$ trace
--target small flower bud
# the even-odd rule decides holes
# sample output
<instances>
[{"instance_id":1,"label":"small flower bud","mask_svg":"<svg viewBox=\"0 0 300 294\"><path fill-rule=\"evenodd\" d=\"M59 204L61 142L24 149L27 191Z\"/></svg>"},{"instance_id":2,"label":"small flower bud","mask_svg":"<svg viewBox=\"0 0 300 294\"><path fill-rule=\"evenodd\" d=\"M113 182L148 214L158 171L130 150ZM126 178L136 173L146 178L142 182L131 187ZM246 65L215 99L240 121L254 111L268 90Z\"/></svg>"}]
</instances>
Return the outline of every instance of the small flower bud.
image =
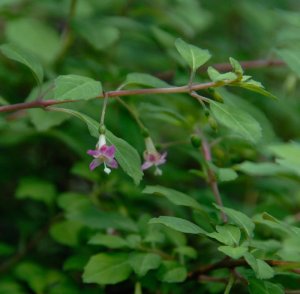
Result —
<instances>
[{"instance_id":1,"label":"small flower bud","mask_svg":"<svg viewBox=\"0 0 300 294\"><path fill-rule=\"evenodd\" d=\"M208 122L211 128L215 131L217 130L218 126L217 122L211 115L208 119Z\"/></svg>"},{"instance_id":2,"label":"small flower bud","mask_svg":"<svg viewBox=\"0 0 300 294\"><path fill-rule=\"evenodd\" d=\"M100 125L100 126L98 130L100 134L105 134L106 130L106 129L105 125Z\"/></svg>"},{"instance_id":3,"label":"small flower bud","mask_svg":"<svg viewBox=\"0 0 300 294\"><path fill-rule=\"evenodd\" d=\"M198 135L194 134L193 135L192 134L190 138L191 142L191 143L193 147L198 149L199 148L200 148L202 142L200 137Z\"/></svg>"}]
</instances>

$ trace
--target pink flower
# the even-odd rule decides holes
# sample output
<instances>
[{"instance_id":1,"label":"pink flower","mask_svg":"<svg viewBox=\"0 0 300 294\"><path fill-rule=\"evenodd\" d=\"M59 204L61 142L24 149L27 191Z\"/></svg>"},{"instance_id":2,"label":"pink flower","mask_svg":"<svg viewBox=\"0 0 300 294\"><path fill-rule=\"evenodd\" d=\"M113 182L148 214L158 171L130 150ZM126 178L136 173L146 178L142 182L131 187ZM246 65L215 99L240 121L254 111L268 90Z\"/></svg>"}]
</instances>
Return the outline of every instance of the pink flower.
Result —
<instances>
[{"instance_id":1,"label":"pink flower","mask_svg":"<svg viewBox=\"0 0 300 294\"><path fill-rule=\"evenodd\" d=\"M156 149L151 138L149 137L148 137L145 139L146 149L144 153L144 157L145 161L142 166L142 170L148 169L149 168L153 166L155 166L155 170L154 174L157 175L162 175L162 170L157 166L164 164L166 161L167 152L165 152L162 154L159 153Z\"/></svg>"},{"instance_id":2,"label":"pink flower","mask_svg":"<svg viewBox=\"0 0 300 294\"><path fill-rule=\"evenodd\" d=\"M115 146L113 145L110 146L106 145L106 141L105 137L102 133L99 138L99 140L96 146L96 150L88 150L87 153L88 154L94 157L94 159L89 166L90 170L94 170L97 167L103 163L104 165L104 170L108 175L111 171L110 167L111 168L114 169L118 168L118 164L116 160L114 159L115 155Z\"/></svg>"},{"instance_id":3,"label":"pink flower","mask_svg":"<svg viewBox=\"0 0 300 294\"><path fill-rule=\"evenodd\" d=\"M162 153L164 154L157 153L159 152L153 153L149 153L146 151L145 150L144 157L145 161L142 166L142 170L148 169L149 168L153 166L156 168L154 174L157 175L162 175L162 170L157 166L164 164L166 161L167 152Z\"/></svg>"}]
</instances>

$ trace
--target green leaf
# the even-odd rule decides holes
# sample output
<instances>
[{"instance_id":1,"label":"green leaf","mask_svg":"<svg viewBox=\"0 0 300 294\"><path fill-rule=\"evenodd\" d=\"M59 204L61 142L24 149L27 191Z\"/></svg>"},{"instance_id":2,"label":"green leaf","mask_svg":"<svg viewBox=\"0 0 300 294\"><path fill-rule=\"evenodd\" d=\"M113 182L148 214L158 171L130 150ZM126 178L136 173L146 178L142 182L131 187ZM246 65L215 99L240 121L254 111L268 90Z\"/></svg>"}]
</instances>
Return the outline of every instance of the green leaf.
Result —
<instances>
[{"instance_id":1,"label":"green leaf","mask_svg":"<svg viewBox=\"0 0 300 294\"><path fill-rule=\"evenodd\" d=\"M121 167L134 181L138 185L143 177L143 173L141 169L141 161L140 157L135 148L122 139L117 137L112 133L106 129L106 138L109 144L113 144L116 148L115 156L118 162ZM79 118L87 124L89 130L91 135L98 139L99 136L99 123L93 119L86 115L74 110L62 108L54 107L48 107L49 111L50 110L67 113Z\"/></svg>"},{"instance_id":2,"label":"green leaf","mask_svg":"<svg viewBox=\"0 0 300 294\"><path fill-rule=\"evenodd\" d=\"M102 94L102 87L101 82L92 79L87 77L76 75L63 75L55 79L54 99L59 101L66 100L86 100L94 98Z\"/></svg>"},{"instance_id":3,"label":"green leaf","mask_svg":"<svg viewBox=\"0 0 300 294\"><path fill-rule=\"evenodd\" d=\"M258 122L251 116L249 114L238 108L212 101L210 101L210 108L213 114L218 121L222 124L228 128L235 134L251 142L251 143L255 143L259 141L261 137L261 133L262 131L260 126Z\"/></svg>"},{"instance_id":4,"label":"green leaf","mask_svg":"<svg viewBox=\"0 0 300 294\"><path fill-rule=\"evenodd\" d=\"M222 226L216 226L216 228L217 232L209 233L206 235L217 240L220 242L230 246L238 245L240 240L241 234L240 229L234 226L230 225L226 225Z\"/></svg>"},{"instance_id":5,"label":"green leaf","mask_svg":"<svg viewBox=\"0 0 300 294\"><path fill-rule=\"evenodd\" d=\"M168 188L160 186L147 186L143 191L143 193L148 194L157 194L161 195L165 197L171 202L176 205L182 206L186 206L191 208L198 209L202 210L203 208L202 207L196 200L189 196L181 192Z\"/></svg>"},{"instance_id":6,"label":"green leaf","mask_svg":"<svg viewBox=\"0 0 300 294\"><path fill-rule=\"evenodd\" d=\"M234 259L238 259L242 257L248 250L248 248L246 247L240 247L224 246L220 246L219 245L218 250L222 252L226 255Z\"/></svg>"},{"instance_id":7,"label":"green leaf","mask_svg":"<svg viewBox=\"0 0 300 294\"><path fill-rule=\"evenodd\" d=\"M82 38L83 38L92 46L97 50L105 50L112 46L120 37L120 31L116 27L110 26L105 25L99 21L81 21L77 23L76 22L74 27L79 33Z\"/></svg>"},{"instance_id":8,"label":"green leaf","mask_svg":"<svg viewBox=\"0 0 300 294\"><path fill-rule=\"evenodd\" d=\"M299 177L300 175L300 145L299 143L291 142L293 143L280 144L272 145L268 147L269 150L278 157L280 157L275 160L282 168L294 173L296 173Z\"/></svg>"},{"instance_id":9,"label":"green leaf","mask_svg":"<svg viewBox=\"0 0 300 294\"><path fill-rule=\"evenodd\" d=\"M234 72L235 73L236 73L238 77L241 77L243 74L243 69L239 62L235 59L231 57L230 56L229 60Z\"/></svg>"},{"instance_id":10,"label":"green leaf","mask_svg":"<svg viewBox=\"0 0 300 294\"><path fill-rule=\"evenodd\" d=\"M43 180L34 178L23 178L20 182L16 191L16 197L19 199L30 199L43 202L48 205L50 205L53 203L56 196L56 190L53 184Z\"/></svg>"},{"instance_id":11,"label":"green leaf","mask_svg":"<svg viewBox=\"0 0 300 294\"><path fill-rule=\"evenodd\" d=\"M255 162L245 161L240 164L236 165L235 168L236 169L245 173L252 176L270 176L282 173L286 173L290 170L286 168L275 163L269 162Z\"/></svg>"},{"instance_id":12,"label":"green leaf","mask_svg":"<svg viewBox=\"0 0 300 294\"><path fill-rule=\"evenodd\" d=\"M260 94L270 98L277 99L277 97L272 94L264 89L263 85L259 82L255 81L248 76L243 76L242 80L240 81L229 84L231 86L235 86L243 88Z\"/></svg>"},{"instance_id":13,"label":"green leaf","mask_svg":"<svg viewBox=\"0 0 300 294\"><path fill-rule=\"evenodd\" d=\"M174 252L180 255L190 257L188 258L193 258L193 259L197 258L197 253L196 249L192 248L194 247L186 246L179 246L174 249Z\"/></svg>"},{"instance_id":14,"label":"green leaf","mask_svg":"<svg viewBox=\"0 0 300 294\"><path fill-rule=\"evenodd\" d=\"M163 264L162 268L158 271L158 277L162 282L171 283L179 283L184 281L187 277L187 269L176 262L172 261L165 261Z\"/></svg>"},{"instance_id":15,"label":"green leaf","mask_svg":"<svg viewBox=\"0 0 300 294\"><path fill-rule=\"evenodd\" d=\"M107 130L106 132L106 136L108 143L115 145L116 149L115 157L122 168L134 181L137 186L143 178L143 173L141 169L141 160L139 155L135 148L134 148L124 140L115 136L114 134Z\"/></svg>"},{"instance_id":16,"label":"green leaf","mask_svg":"<svg viewBox=\"0 0 300 294\"><path fill-rule=\"evenodd\" d=\"M251 253L247 252L244 255L244 257L247 262L251 267L255 273L256 277L259 279L269 279L273 277L275 273L274 272L273 268L266 263L265 261L258 259L255 258Z\"/></svg>"},{"instance_id":17,"label":"green leaf","mask_svg":"<svg viewBox=\"0 0 300 294\"><path fill-rule=\"evenodd\" d=\"M257 215L253 218L254 222L257 223L262 224L267 226L273 230L273 232L280 233L284 232L284 233L289 235L291 236L300 237L300 229L297 227L284 222L277 219L271 215L265 212L264 213Z\"/></svg>"},{"instance_id":18,"label":"green leaf","mask_svg":"<svg viewBox=\"0 0 300 294\"><path fill-rule=\"evenodd\" d=\"M0 242L0 256L7 256L12 255L15 251L15 247L2 242Z\"/></svg>"},{"instance_id":19,"label":"green leaf","mask_svg":"<svg viewBox=\"0 0 300 294\"><path fill-rule=\"evenodd\" d=\"M229 168L218 168L217 171L217 176L220 182L224 182L231 181L235 180L238 176L238 175L233 169Z\"/></svg>"},{"instance_id":20,"label":"green leaf","mask_svg":"<svg viewBox=\"0 0 300 294\"><path fill-rule=\"evenodd\" d=\"M128 278L132 271L131 267L128 262L128 254L108 254L103 253L92 256L87 264L84 269L83 278L84 283L96 283L101 285L114 284L124 281Z\"/></svg>"},{"instance_id":21,"label":"green leaf","mask_svg":"<svg viewBox=\"0 0 300 294\"><path fill-rule=\"evenodd\" d=\"M206 234L206 232L198 226L195 224L187 220L175 217L167 216L161 216L157 218L152 218L149 222L149 224L161 224L166 226L170 228L183 233L198 234Z\"/></svg>"},{"instance_id":22,"label":"green leaf","mask_svg":"<svg viewBox=\"0 0 300 294\"><path fill-rule=\"evenodd\" d=\"M266 281L259 280L257 279L252 278L250 279L249 280L249 288L250 294L284 294L284 289L280 286L276 284Z\"/></svg>"},{"instance_id":23,"label":"green leaf","mask_svg":"<svg viewBox=\"0 0 300 294\"><path fill-rule=\"evenodd\" d=\"M123 216L115 212L102 211L93 206L89 201L81 201L77 205L68 210L66 215L67 219L75 221L93 229L103 229L114 228L120 230L132 232L136 232L137 228L136 224L128 217Z\"/></svg>"},{"instance_id":24,"label":"green leaf","mask_svg":"<svg viewBox=\"0 0 300 294\"><path fill-rule=\"evenodd\" d=\"M296 73L299 78L300 76L300 52L299 50L287 49L277 49L276 52L280 58L282 58L285 63L287 64L290 69Z\"/></svg>"},{"instance_id":25,"label":"green leaf","mask_svg":"<svg viewBox=\"0 0 300 294\"><path fill-rule=\"evenodd\" d=\"M217 70L210 66L207 71L209 77L212 81L217 82L225 81L228 82L236 80L238 78L236 74L232 72L222 73L224 74L219 73Z\"/></svg>"},{"instance_id":26,"label":"green leaf","mask_svg":"<svg viewBox=\"0 0 300 294\"><path fill-rule=\"evenodd\" d=\"M53 224L50 229L50 234L53 239L62 244L70 246L75 246L79 244L79 235L82 228L82 224L72 221L66 220L61 222Z\"/></svg>"},{"instance_id":27,"label":"green leaf","mask_svg":"<svg viewBox=\"0 0 300 294\"><path fill-rule=\"evenodd\" d=\"M14 18L14 20L6 22L6 28L5 33L9 42L13 43L21 47L35 55L39 57L43 62L48 63L52 63L57 56L60 50L62 44L59 36L53 26L52 27L36 19L30 18Z\"/></svg>"},{"instance_id":28,"label":"green leaf","mask_svg":"<svg viewBox=\"0 0 300 294\"><path fill-rule=\"evenodd\" d=\"M40 63L35 57L34 55L19 47L15 45L11 44L5 44L0 46L0 50L6 57L21 63L28 67L32 72L38 84L41 84L43 81L43 69Z\"/></svg>"},{"instance_id":29,"label":"green leaf","mask_svg":"<svg viewBox=\"0 0 300 294\"><path fill-rule=\"evenodd\" d=\"M107 235L100 233L98 233L92 237L89 241L88 244L97 245L101 245L106 247L115 249L117 248L128 247L128 243L122 238L118 236L114 235Z\"/></svg>"},{"instance_id":30,"label":"green leaf","mask_svg":"<svg viewBox=\"0 0 300 294\"><path fill-rule=\"evenodd\" d=\"M254 222L246 215L241 212L230 208L222 207L215 205L218 209L223 211L231 220L241 228L244 229L248 236L251 237L255 226Z\"/></svg>"},{"instance_id":31,"label":"green leaf","mask_svg":"<svg viewBox=\"0 0 300 294\"><path fill-rule=\"evenodd\" d=\"M157 88L161 88L170 87L170 85L162 80L161 80L158 78L149 74L141 73L131 73L129 74L128 74L125 81L123 85L125 86L134 84L141 85L149 87Z\"/></svg>"},{"instance_id":32,"label":"green leaf","mask_svg":"<svg viewBox=\"0 0 300 294\"><path fill-rule=\"evenodd\" d=\"M2 96L0 96L0 105L8 105L9 104L8 101L5 100ZM0 47L1 48L1 47ZM1 49L0 50L1 50Z\"/></svg>"},{"instance_id":33,"label":"green leaf","mask_svg":"<svg viewBox=\"0 0 300 294\"><path fill-rule=\"evenodd\" d=\"M159 267L161 263L161 258L159 255L152 253L134 253L129 256L129 261L128 261L130 265L134 271L138 276L142 276L146 275L149 270L155 269Z\"/></svg>"},{"instance_id":34,"label":"green leaf","mask_svg":"<svg viewBox=\"0 0 300 294\"><path fill-rule=\"evenodd\" d=\"M175 44L176 49L177 49L180 54L190 67L192 70L194 72L211 58L211 56L208 50L204 50L197 47L193 45L187 43L181 39L176 39Z\"/></svg>"}]
</instances>

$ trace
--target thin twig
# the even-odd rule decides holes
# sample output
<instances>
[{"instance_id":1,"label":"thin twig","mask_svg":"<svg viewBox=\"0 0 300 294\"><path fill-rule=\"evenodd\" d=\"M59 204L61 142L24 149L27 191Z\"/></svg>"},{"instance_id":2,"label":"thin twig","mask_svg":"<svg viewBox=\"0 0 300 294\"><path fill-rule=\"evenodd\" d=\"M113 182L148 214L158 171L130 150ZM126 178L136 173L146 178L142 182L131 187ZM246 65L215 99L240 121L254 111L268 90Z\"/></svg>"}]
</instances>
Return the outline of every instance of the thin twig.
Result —
<instances>
[{"instance_id":1,"label":"thin twig","mask_svg":"<svg viewBox=\"0 0 300 294\"><path fill-rule=\"evenodd\" d=\"M221 207L223 207L223 204L221 196L219 190L217 182L215 173L212 169L209 164L213 161L212 160L210 145L207 141L203 134L198 130L201 137L201 147L204 158L207 163L207 174L208 180L207 178L208 183L210 186L212 191L215 198L216 203ZM227 217L226 215L222 210L221 212L221 216L224 223L228 222L227 221Z\"/></svg>"},{"instance_id":2,"label":"thin twig","mask_svg":"<svg viewBox=\"0 0 300 294\"><path fill-rule=\"evenodd\" d=\"M251 69L256 68L284 66L285 65L284 61L277 59L263 59L259 60L241 61L240 62L240 63L243 69ZM218 63L220 64L215 64L211 66L221 72L226 72L232 70L232 67L230 63ZM208 67L201 67L198 72L206 72L206 71Z\"/></svg>"},{"instance_id":3,"label":"thin twig","mask_svg":"<svg viewBox=\"0 0 300 294\"><path fill-rule=\"evenodd\" d=\"M106 92L107 96L111 97L140 95L161 94L168 94L185 93L189 93L218 86L218 82L205 82L207 83L202 83L183 86L177 87L143 89L121 90L112 91ZM76 100L65 100L61 101L55 100L47 100L45 101L39 101L27 102L9 105L1 106L0 108L0 112L7 112L31 108L44 108L52 105L70 102L76 102ZM280 60L254 60L250 61L244 61L240 63L244 69L249 68L257 68L271 66L281 66L286 64ZM228 63L214 64L213 66L220 71L224 71L231 70L231 65ZM75 11L73 6L71 6L70 15L72 16ZM104 98L104 93L102 94L94 98ZM77 1L73 0L72 5ZM202 68L201 71L206 70L205 68Z\"/></svg>"},{"instance_id":4,"label":"thin twig","mask_svg":"<svg viewBox=\"0 0 300 294\"><path fill-rule=\"evenodd\" d=\"M206 274L214 270L223 268L232 269L241 266L245 266L249 267L249 266L245 259L241 259L235 260L227 257L213 264L206 265L199 268L189 273L189 278L197 278L199 275ZM295 272L295 270L299 269L299 262L295 262L276 260L266 260L264 261L271 266L286 267L290 267L286 269L293 272ZM296 268L291 268L293 266Z\"/></svg>"}]
</instances>

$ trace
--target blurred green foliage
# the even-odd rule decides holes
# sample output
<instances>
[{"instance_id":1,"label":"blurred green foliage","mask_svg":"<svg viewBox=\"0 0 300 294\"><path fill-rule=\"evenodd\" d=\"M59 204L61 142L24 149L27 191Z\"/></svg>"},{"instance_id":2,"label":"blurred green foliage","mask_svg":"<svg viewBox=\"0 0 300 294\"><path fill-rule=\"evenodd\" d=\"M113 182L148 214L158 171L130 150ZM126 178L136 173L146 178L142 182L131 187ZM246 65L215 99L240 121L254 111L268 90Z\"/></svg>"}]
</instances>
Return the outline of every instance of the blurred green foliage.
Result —
<instances>
[{"instance_id":1,"label":"blurred green foliage","mask_svg":"<svg viewBox=\"0 0 300 294\"><path fill-rule=\"evenodd\" d=\"M134 293L224 293L282 293L286 290L300 290L300 246L300 100L299 93L300 61L300 3L296 0L243 0L239 1L195 0L102 0L4 0L0 1L0 82L0 106L33 101L40 98L59 100L71 99L79 101L47 109L31 109L0 114L0 182L1 186L0 227L0 294L45 293L53 294ZM116 157L121 167L107 176L100 167L92 172L88 168L90 159L85 150L93 149L97 141L99 121L103 99L92 99L103 91L113 91L121 85L127 89L184 86L189 82L191 69L196 83L215 81L219 87L198 92L210 100L210 105L203 108L197 100L187 94L158 94L120 97L127 103L127 108L116 99L110 99L105 117L108 143L118 146ZM144 138L135 116L145 125L159 151L168 149L167 163L162 168L164 175L157 177L147 170L143 177L140 167L144 149ZM243 73L238 60L283 60L287 66L245 69ZM208 182L211 169L216 177L225 207L217 206ZM233 72L221 73L212 68L196 70L212 55L207 65L231 61ZM200 130L211 144L212 162L208 162L199 149L202 140L197 141ZM205 270L205 266L222 260L227 256L224 266ZM229 224L222 224L220 210L228 216ZM225 264L241 260L234 270ZM196 135L190 144L191 134Z\"/></svg>"}]
</instances>

